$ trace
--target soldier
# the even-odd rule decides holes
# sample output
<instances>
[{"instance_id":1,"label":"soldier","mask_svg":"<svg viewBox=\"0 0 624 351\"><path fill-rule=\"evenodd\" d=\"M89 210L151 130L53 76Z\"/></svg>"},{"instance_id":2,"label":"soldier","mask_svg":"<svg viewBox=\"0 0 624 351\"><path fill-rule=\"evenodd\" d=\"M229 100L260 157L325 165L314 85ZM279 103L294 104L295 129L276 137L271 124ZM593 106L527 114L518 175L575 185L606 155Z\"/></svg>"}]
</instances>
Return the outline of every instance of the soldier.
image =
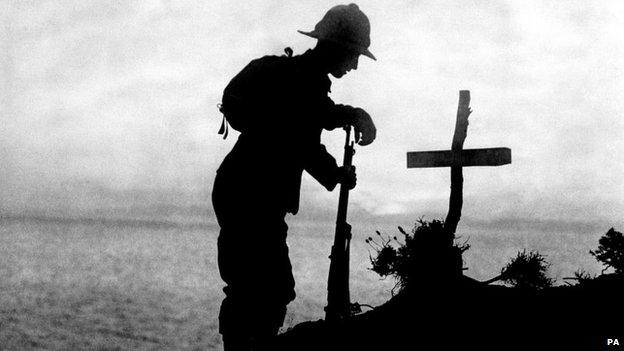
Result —
<instances>
[{"instance_id":1,"label":"soldier","mask_svg":"<svg viewBox=\"0 0 624 351\"><path fill-rule=\"evenodd\" d=\"M287 213L297 214L302 171L306 171L331 192L339 182L353 189L356 183L355 170L339 167L320 141L322 129L330 130L340 127L353 126L356 140L361 146L371 144L376 136L376 129L370 116L363 109L334 103L328 96L331 83L327 74L339 78L357 67L360 54L375 59L368 49L370 42L370 25L368 19L356 4L332 7L311 32L298 31L318 40L317 46L294 58L290 49L286 48L287 56L266 56L251 62L229 83L224 92L221 109L228 123L241 133L234 147L225 158L217 172L212 194L214 209L221 229L218 240L218 262L226 296L221 305L219 320L225 351L250 350L276 334L284 321L287 304L295 298L294 281L286 243L287 227L284 219Z\"/></svg>"}]
</instances>

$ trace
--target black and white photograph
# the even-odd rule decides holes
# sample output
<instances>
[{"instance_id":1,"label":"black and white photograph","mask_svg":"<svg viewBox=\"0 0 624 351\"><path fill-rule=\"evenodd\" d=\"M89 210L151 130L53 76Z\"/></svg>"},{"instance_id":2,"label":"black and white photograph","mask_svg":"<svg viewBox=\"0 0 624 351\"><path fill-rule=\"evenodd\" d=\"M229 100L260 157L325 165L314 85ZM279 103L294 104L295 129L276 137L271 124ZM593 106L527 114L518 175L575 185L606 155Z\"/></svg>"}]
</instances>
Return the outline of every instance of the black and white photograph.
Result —
<instances>
[{"instance_id":1,"label":"black and white photograph","mask_svg":"<svg viewBox=\"0 0 624 351\"><path fill-rule=\"evenodd\" d=\"M0 8L0 350L216 350L220 351L295 350L624 350L624 2L616 0L508 0L336 1L218 0L2 0Z\"/></svg>"}]
</instances>

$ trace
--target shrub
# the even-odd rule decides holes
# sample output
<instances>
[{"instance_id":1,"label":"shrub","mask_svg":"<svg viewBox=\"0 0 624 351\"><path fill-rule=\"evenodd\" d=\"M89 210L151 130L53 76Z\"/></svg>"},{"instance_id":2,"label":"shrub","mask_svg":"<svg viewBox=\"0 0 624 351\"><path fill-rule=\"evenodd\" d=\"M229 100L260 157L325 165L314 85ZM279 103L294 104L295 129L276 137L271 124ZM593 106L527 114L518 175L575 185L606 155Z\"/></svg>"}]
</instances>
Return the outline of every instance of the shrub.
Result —
<instances>
[{"instance_id":1,"label":"shrub","mask_svg":"<svg viewBox=\"0 0 624 351\"><path fill-rule=\"evenodd\" d=\"M527 252L524 250L517 253L517 256L510 261L501 271L500 280L515 287L527 289L539 289L551 287L554 280L545 275L550 265L541 254L536 251Z\"/></svg>"},{"instance_id":2,"label":"shrub","mask_svg":"<svg viewBox=\"0 0 624 351\"><path fill-rule=\"evenodd\" d=\"M582 285L596 278L586 271L580 269L574 272L574 278L572 279L576 280L579 285Z\"/></svg>"},{"instance_id":3,"label":"shrub","mask_svg":"<svg viewBox=\"0 0 624 351\"><path fill-rule=\"evenodd\" d=\"M603 270L603 272L609 268L613 268L616 274L620 274L624 273L624 237L621 232L616 231L612 227L606 234L599 239L599 246L597 250L590 250L590 253L601 263L606 266Z\"/></svg>"},{"instance_id":4,"label":"shrub","mask_svg":"<svg viewBox=\"0 0 624 351\"><path fill-rule=\"evenodd\" d=\"M397 227L403 238L402 243L397 237L384 236L377 230L377 238L369 237L366 241L376 252L375 257L370 256L372 266L371 270L383 277L391 276L395 278L397 282L395 288L404 289L412 285L416 282L443 282L461 275L463 263L460 255L470 247L467 243L456 244L454 235L447 232L444 228L444 223L439 220L426 221L421 218L415 224L410 234L401 227Z\"/></svg>"}]
</instances>

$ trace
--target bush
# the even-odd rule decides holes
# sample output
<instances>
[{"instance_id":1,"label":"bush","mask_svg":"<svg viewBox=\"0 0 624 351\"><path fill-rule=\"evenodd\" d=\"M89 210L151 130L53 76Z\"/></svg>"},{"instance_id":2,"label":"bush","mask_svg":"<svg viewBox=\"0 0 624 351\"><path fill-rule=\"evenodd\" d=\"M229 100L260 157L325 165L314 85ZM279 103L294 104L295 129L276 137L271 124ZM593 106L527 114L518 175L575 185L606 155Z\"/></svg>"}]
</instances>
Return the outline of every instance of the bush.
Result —
<instances>
[{"instance_id":1,"label":"bush","mask_svg":"<svg viewBox=\"0 0 624 351\"><path fill-rule=\"evenodd\" d=\"M527 252L523 250L504 267L501 271L500 279L506 283L518 288L529 289L541 289L553 286L554 279L547 277L546 273L550 265L543 256L536 251Z\"/></svg>"},{"instance_id":2,"label":"bush","mask_svg":"<svg viewBox=\"0 0 624 351\"><path fill-rule=\"evenodd\" d=\"M599 246L597 250L590 250L590 252L597 260L605 265L603 272L609 268L613 268L616 274L620 274L624 273L624 237L621 232L616 231L612 227L606 234L599 239Z\"/></svg>"},{"instance_id":3,"label":"bush","mask_svg":"<svg viewBox=\"0 0 624 351\"><path fill-rule=\"evenodd\" d=\"M402 290L418 282L425 283L439 283L453 279L461 275L463 263L460 255L470 247L465 243L456 245L454 235L447 232L442 221L438 220L426 221L420 218L415 224L410 234L401 227L397 227L403 238L403 242L399 241L397 237L384 236L377 230L377 238L369 237L366 241L376 252L375 258L370 254L372 270L382 277L393 276L397 281L395 288Z\"/></svg>"},{"instance_id":4,"label":"bush","mask_svg":"<svg viewBox=\"0 0 624 351\"><path fill-rule=\"evenodd\" d=\"M573 279L576 280L579 285L582 285L587 283L596 278L589 273L581 269L580 269L576 271L575 270Z\"/></svg>"}]
</instances>

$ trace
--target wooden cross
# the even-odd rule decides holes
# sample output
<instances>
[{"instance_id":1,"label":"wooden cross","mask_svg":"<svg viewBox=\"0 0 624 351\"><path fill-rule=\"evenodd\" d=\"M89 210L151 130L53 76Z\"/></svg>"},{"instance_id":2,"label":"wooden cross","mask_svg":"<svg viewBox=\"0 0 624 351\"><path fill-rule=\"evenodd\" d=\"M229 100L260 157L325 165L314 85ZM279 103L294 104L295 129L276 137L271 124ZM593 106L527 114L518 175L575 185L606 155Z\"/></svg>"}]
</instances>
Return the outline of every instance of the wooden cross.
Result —
<instances>
[{"instance_id":1,"label":"wooden cross","mask_svg":"<svg viewBox=\"0 0 624 351\"><path fill-rule=\"evenodd\" d=\"M468 118L471 112L470 105L470 92L463 89L460 93L455 130L451 150L437 151L407 152L407 168L451 167L451 192L449 204L449 210L445 222L445 228L449 234L454 234L461 215L463 183L462 167L473 166L499 166L511 163L511 150L508 148L495 148L473 149L463 150L463 144L467 134Z\"/></svg>"}]
</instances>

